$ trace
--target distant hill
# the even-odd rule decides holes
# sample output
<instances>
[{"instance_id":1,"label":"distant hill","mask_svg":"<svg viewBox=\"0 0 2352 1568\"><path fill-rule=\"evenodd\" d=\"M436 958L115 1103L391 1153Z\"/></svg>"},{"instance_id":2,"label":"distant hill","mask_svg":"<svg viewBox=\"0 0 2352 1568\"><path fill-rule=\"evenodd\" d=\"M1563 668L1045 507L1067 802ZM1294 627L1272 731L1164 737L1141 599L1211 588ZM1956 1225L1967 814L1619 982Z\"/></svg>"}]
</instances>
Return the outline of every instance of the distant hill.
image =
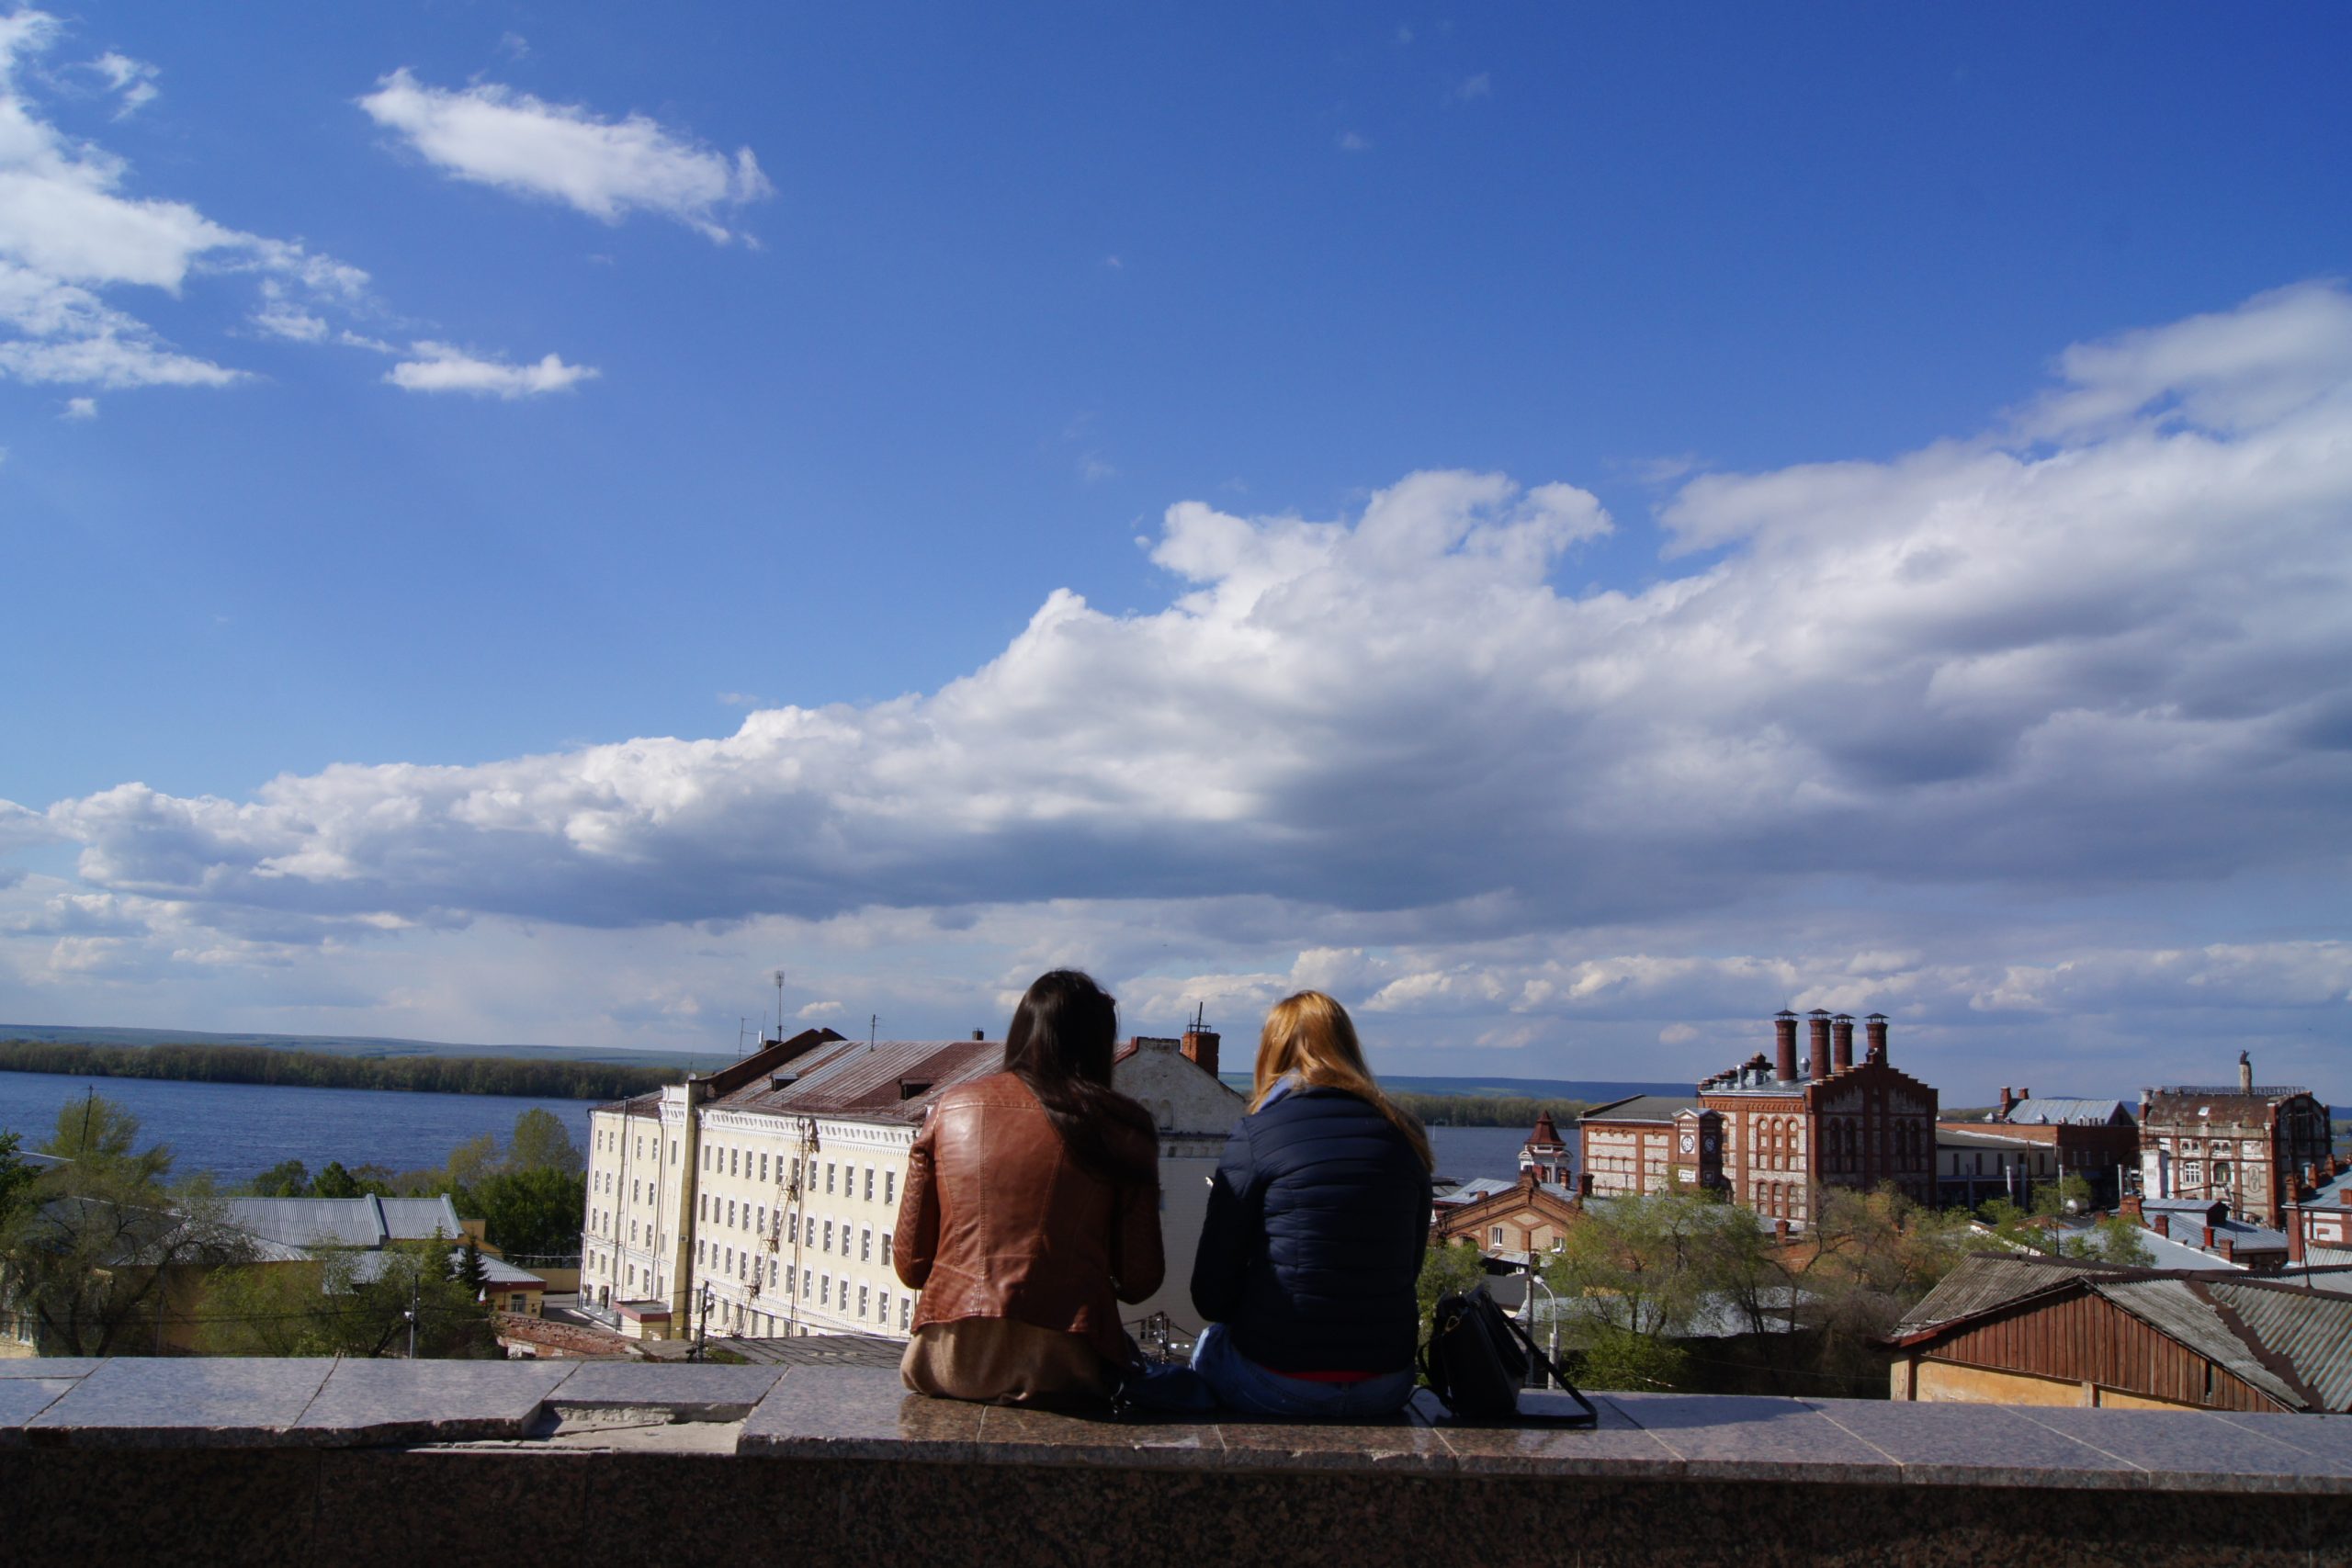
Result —
<instances>
[{"instance_id":1,"label":"distant hill","mask_svg":"<svg viewBox=\"0 0 2352 1568\"><path fill-rule=\"evenodd\" d=\"M1456 1077L1381 1074L1380 1085L1401 1093L1440 1096L1512 1098L1550 1100L1571 1100L1597 1104L1642 1094L1690 1095L1694 1086L1687 1082L1632 1082L1611 1080L1561 1080L1511 1077ZM1246 1093L1253 1081L1249 1073L1222 1072L1219 1080Z\"/></svg>"}]
</instances>

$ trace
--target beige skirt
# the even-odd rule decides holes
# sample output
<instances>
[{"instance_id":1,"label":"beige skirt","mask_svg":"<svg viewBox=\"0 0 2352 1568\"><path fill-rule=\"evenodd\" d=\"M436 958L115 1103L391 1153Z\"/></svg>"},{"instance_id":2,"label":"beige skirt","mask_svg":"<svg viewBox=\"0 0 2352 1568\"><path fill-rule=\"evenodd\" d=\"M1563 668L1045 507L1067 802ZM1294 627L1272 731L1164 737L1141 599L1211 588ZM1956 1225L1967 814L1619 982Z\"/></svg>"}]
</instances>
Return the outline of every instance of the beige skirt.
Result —
<instances>
[{"instance_id":1,"label":"beige skirt","mask_svg":"<svg viewBox=\"0 0 2352 1568\"><path fill-rule=\"evenodd\" d=\"M902 1379L907 1388L937 1397L1014 1404L1059 1396L1107 1394L1111 1370L1084 1337L1011 1319L977 1317L924 1325L916 1330L900 1361Z\"/></svg>"}]
</instances>

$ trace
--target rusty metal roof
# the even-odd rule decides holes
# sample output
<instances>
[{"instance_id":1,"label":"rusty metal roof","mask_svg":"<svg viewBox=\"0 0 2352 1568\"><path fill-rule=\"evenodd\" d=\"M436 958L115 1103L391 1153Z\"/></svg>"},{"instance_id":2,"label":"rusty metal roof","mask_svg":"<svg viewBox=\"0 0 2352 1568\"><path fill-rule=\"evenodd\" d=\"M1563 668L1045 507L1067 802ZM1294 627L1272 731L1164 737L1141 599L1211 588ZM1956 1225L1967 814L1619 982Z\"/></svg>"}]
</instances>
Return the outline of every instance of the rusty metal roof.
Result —
<instances>
[{"instance_id":1,"label":"rusty metal roof","mask_svg":"<svg viewBox=\"0 0 2352 1568\"><path fill-rule=\"evenodd\" d=\"M2299 1379L2309 1386L2324 1410L2334 1413L2352 1409L2352 1298L2335 1293L2308 1292L2284 1281L2214 1280L2204 1286L2214 1300L2232 1311L2263 1347L2287 1360Z\"/></svg>"},{"instance_id":2,"label":"rusty metal roof","mask_svg":"<svg viewBox=\"0 0 2352 1568\"><path fill-rule=\"evenodd\" d=\"M2308 1399L2267 1365L2256 1348L2238 1335L2199 1292L2212 1289L2211 1282L2202 1278L2194 1285L2179 1277L2089 1280L2089 1289L2119 1307L2294 1410L2308 1406Z\"/></svg>"},{"instance_id":3,"label":"rusty metal roof","mask_svg":"<svg viewBox=\"0 0 2352 1568\"><path fill-rule=\"evenodd\" d=\"M941 1093L956 1085L1001 1070L1003 1047L996 1041L832 1042L781 1065L774 1074L759 1077L707 1103L716 1106L790 1115L837 1115L918 1122ZM777 1086L778 1076L790 1080Z\"/></svg>"},{"instance_id":4,"label":"rusty metal roof","mask_svg":"<svg viewBox=\"0 0 2352 1568\"><path fill-rule=\"evenodd\" d=\"M2112 1267L2079 1260L2034 1257L1978 1254L1965 1259L1907 1313L1889 1334L1890 1338L1906 1338L1960 1320L1995 1311L2048 1291L2068 1286L2084 1276L2113 1271Z\"/></svg>"}]
</instances>

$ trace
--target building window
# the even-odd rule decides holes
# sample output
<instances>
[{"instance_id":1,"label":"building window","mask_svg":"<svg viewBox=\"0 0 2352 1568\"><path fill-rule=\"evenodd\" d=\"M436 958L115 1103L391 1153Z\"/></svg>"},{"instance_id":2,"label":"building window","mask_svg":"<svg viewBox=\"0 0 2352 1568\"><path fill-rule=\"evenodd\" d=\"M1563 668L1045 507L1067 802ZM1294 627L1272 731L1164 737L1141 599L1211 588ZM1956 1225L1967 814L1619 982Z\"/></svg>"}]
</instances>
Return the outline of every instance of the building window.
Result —
<instances>
[{"instance_id":1,"label":"building window","mask_svg":"<svg viewBox=\"0 0 2352 1568\"><path fill-rule=\"evenodd\" d=\"M819 1287L819 1303L820 1306L830 1306L830 1290L831 1284L830 1274L820 1277Z\"/></svg>"},{"instance_id":2,"label":"building window","mask_svg":"<svg viewBox=\"0 0 2352 1568\"><path fill-rule=\"evenodd\" d=\"M869 1202L875 1198L875 1170L870 1167L865 1171L864 1181L864 1199Z\"/></svg>"},{"instance_id":3,"label":"building window","mask_svg":"<svg viewBox=\"0 0 2352 1568\"><path fill-rule=\"evenodd\" d=\"M771 1289L775 1288L778 1282L778 1265L775 1259L770 1259L768 1265L768 1282Z\"/></svg>"},{"instance_id":4,"label":"building window","mask_svg":"<svg viewBox=\"0 0 2352 1568\"><path fill-rule=\"evenodd\" d=\"M727 1201L726 1218L726 1224L729 1228L737 1228L736 1214L736 1201L730 1199Z\"/></svg>"},{"instance_id":5,"label":"building window","mask_svg":"<svg viewBox=\"0 0 2352 1568\"><path fill-rule=\"evenodd\" d=\"M834 1192L835 1187L836 1166L832 1163L828 1162L825 1168L825 1191L829 1195Z\"/></svg>"},{"instance_id":6,"label":"building window","mask_svg":"<svg viewBox=\"0 0 2352 1568\"><path fill-rule=\"evenodd\" d=\"M888 1204L895 1204L895 1170L887 1170L884 1179L884 1203Z\"/></svg>"},{"instance_id":7,"label":"building window","mask_svg":"<svg viewBox=\"0 0 2352 1568\"><path fill-rule=\"evenodd\" d=\"M877 1292L876 1303L876 1321L887 1327L890 1318L889 1301L889 1292L885 1290Z\"/></svg>"},{"instance_id":8,"label":"building window","mask_svg":"<svg viewBox=\"0 0 2352 1568\"><path fill-rule=\"evenodd\" d=\"M1499 1224L1490 1227L1490 1245L1499 1247L1504 1243L1504 1227Z\"/></svg>"},{"instance_id":9,"label":"building window","mask_svg":"<svg viewBox=\"0 0 2352 1568\"><path fill-rule=\"evenodd\" d=\"M868 1287L862 1283L858 1288L858 1303L856 1315L862 1319L866 1316L868 1308Z\"/></svg>"},{"instance_id":10,"label":"building window","mask_svg":"<svg viewBox=\"0 0 2352 1568\"><path fill-rule=\"evenodd\" d=\"M797 1246L799 1240L797 1212L787 1214L787 1233L786 1239L789 1244Z\"/></svg>"},{"instance_id":11,"label":"building window","mask_svg":"<svg viewBox=\"0 0 2352 1568\"><path fill-rule=\"evenodd\" d=\"M881 1257L880 1261L887 1266L891 1264L893 1237L890 1232L885 1231L880 1237Z\"/></svg>"},{"instance_id":12,"label":"building window","mask_svg":"<svg viewBox=\"0 0 2352 1568\"><path fill-rule=\"evenodd\" d=\"M899 1327L902 1332L910 1331L910 1322L912 1302L911 1298L902 1296L900 1300L899 1319Z\"/></svg>"},{"instance_id":13,"label":"building window","mask_svg":"<svg viewBox=\"0 0 2352 1568\"><path fill-rule=\"evenodd\" d=\"M759 1175L758 1179L763 1182L766 1181L768 1178L769 1155L763 1151L759 1156Z\"/></svg>"},{"instance_id":14,"label":"building window","mask_svg":"<svg viewBox=\"0 0 2352 1568\"><path fill-rule=\"evenodd\" d=\"M828 1220L824 1223L823 1233L822 1250L829 1254L832 1251L833 1230L833 1221Z\"/></svg>"},{"instance_id":15,"label":"building window","mask_svg":"<svg viewBox=\"0 0 2352 1568\"><path fill-rule=\"evenodd\" d=\"M859 1257L861 1262L871 1261L873 1233L870 1227L861 1230Z\"/></svg>"},{"instance_id":16,"label":"building window","mask_svg":"<svg viewBox=\"0 0 2352 1568\"><path fill-rule=\"evenodd\" d=\"M724 1269L728 1272L735 1272L734 1255L734 1249L730 1247L724 1249Z\"/></svg>"},{"instance_id":17,"label":"building window","mask_svg":"<svg viewBox=\"0 0 2352 1568\"><path fill-rule=\"evenodd\" d=\"M801 1293L804 1301L809 1298L813 1279L813 1270L804 1268L801 1276Z\"/></svg>"}]
</instances>

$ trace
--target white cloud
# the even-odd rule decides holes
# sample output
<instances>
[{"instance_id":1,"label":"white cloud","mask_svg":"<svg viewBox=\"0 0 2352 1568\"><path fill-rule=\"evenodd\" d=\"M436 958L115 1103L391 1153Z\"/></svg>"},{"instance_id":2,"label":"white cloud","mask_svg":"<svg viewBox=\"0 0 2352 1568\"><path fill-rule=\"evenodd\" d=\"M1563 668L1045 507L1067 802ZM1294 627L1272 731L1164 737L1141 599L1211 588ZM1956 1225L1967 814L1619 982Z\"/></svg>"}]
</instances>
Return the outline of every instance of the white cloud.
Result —
<instances>
[{"instance_id":1,"label":"white cloud","mask_svg":"<svg viewBox=\"0 0 2352 1568\"><path fill-rule=\"evenodd\" d=\"M91 68L106 79L109 87L120 96L116 118L126 118L156 97L160 90L155 85L160 73L156 66L110 51L91 62Z\"/></svg>"},{"instance_id":2,"label":"white cloud","mask_svg":"<svg viewBox=\"0 0 2352 1568\"><path fill-rule=\"evenodd\" d=\"M1460 82L1456 89L1456 96L1463 101L1473 101L1491 96L1492 83L1489 73L1479 73L1471 75Z\"/></svg>"},{"instance_id":3,"label":"white cloud","mask_svg":"<svg viewBox=\"0 0 2352 1568\"><path fill-rule=\"evenodd\" d=\"M1371 150L1372 142L1359 132L1350 130L1341 133L1337 140L1337 146L1340 151L1348 152L1363 152Z\"/></svg>"},{"instance_id":4,"label":"white cloud","mask_svg":"<svg viewBox=\"0 0 2352 1568\"><path fill-rule=\"evenodd\" d=\"M76 397L68 399L62 417L71 420L85 420L96 418L98 411L96 400L89 397Z\"/></svg>"},{"instance_id":5,"label":"white cloud","mask_svg":"<svg viewBox=\"0 0 2352 1568\"><path fill-rule=\"evenodd\" d=\"M2352 831L2352 337L2327 380L2308 350L2352 319L2352 295L2321 287L2072 353L2054 402L2087 387L2146 383L2117 363L2177 365L2188 383L2022 436L2006 429L1879 460L1691 479L1660 514L1666 542L1707 562L1635 591L1559 592L1563 561L1613 524L1587 491L1463 472L1416 473L1336 515L1238 514L1198 501L1170 506L1148 545L1171 588L1159 609L1111 616L1057 589L994 660L935 690L876 704L762 709L716 739L649 738L463 767L346 765L275 780L247 800L174 796L135 784L55 804L34 821L81 846L80 891L170 906L176 952L218 928L273 963L290 943L424 943L447 961L465 943L365 925L390 920L503 946L509 928L611 959L601 931L637 931L673 957L744 921L764 955L822 946L833 962L808 987L859 1010L961 1018L1053 962L1099 966L1136 1018L1170 1018L1203 1000L1235 1016L1306 984L1344 994L1392 1040L1605 1039L1698 1073L1747 1055L1758 1021L1781 1004L1889 1010L1927 1050L1973 1026L2209 1043L2214 1017L2340 1021L2352 980L2342 942L2246 903L2299 877L2341 877ZM2308 331L2275 332L2279 299Z\"/></svg>"},{"instance_id":6,"label":"white cloud","mask_svg":"<svg viewBox=\"0 0 2352 1568\"><path fill-rule=\"evenodd\" d=\"M673 218L721 243L732 237L713 215L773 194L748 146L732 158L641 115L606 119L582 107L552 104L498 84L479 84L458 91L424 85L403 68L382 79L377 90L357 101L377 123L401 135L418 154L454 176L526 196L558 200L609 224L638 209Z\"/></svg>"},{"instance_id":7,"label":"white cloud","mask_svg":"<svg viewBox=\"0 0 2352 1568\"><path fill-rule=\"evenodd\" d=\"M508 400L565 390L601 373L593 367L567 364L552 352L535 364L521 365L480 357L448 344L423 341L411 345L414 358L399 362L383 379L411 391L488 394Z\"/></svg>"}]
</instances>

